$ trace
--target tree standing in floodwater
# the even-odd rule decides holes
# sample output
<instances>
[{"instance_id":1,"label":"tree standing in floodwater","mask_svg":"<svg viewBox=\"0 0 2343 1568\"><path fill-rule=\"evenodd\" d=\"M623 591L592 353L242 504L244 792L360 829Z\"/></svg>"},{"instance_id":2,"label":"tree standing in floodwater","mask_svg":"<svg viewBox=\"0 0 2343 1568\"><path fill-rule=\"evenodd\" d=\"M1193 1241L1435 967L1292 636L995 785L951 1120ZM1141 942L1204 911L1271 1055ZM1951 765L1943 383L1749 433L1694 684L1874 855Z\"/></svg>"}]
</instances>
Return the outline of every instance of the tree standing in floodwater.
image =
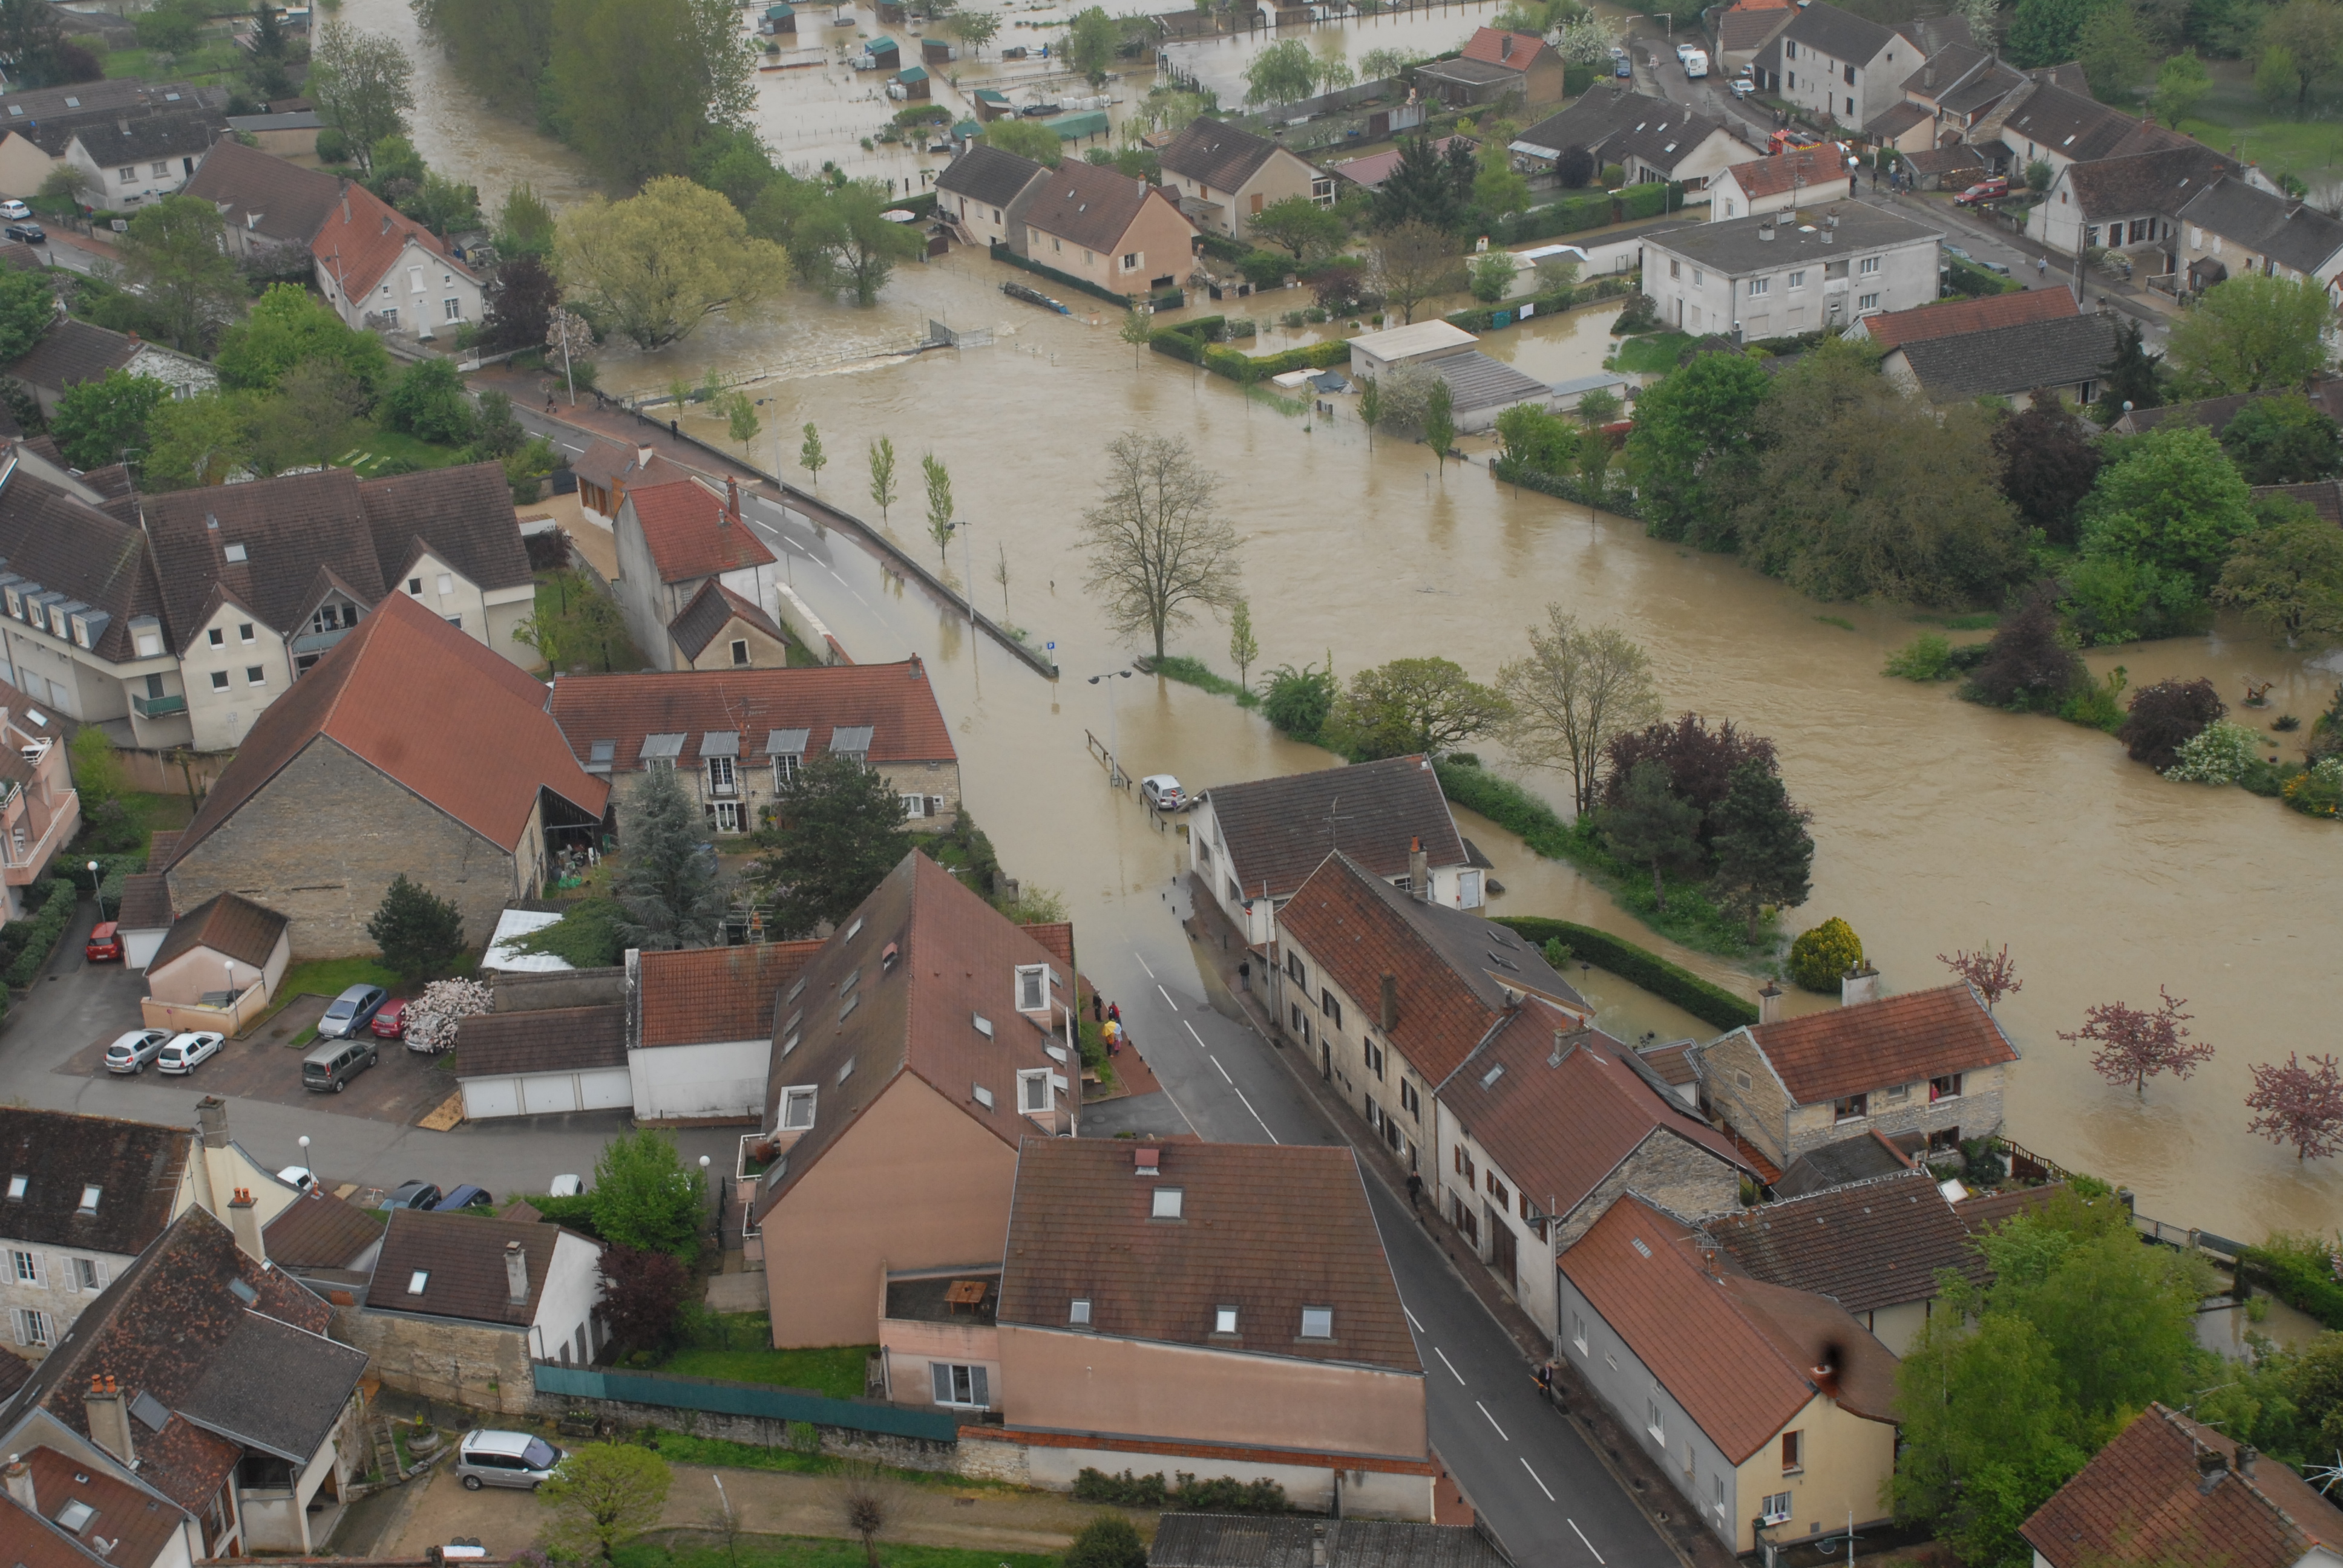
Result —
<instances>
[{"instance_id":1,"label":"tree standing in floodwater","mask_svg":"<svg viewBox=\"0 0 2343 1568\"><path fill-rule=\"evenodd\" d=\"M1086 512L1081 535L1091 558L1087 587L1102 597L1107 623L1117 632L1146 631L1151 638L1155 658L1163 658L1169 627L1192 623L1192 603L1224 609L1239 599L1238 538L1232 526L1214 509L1215 479L1197 460L1184 439L1127 432L1113 439L1099 506Z\"/></svg>"}]
</instances>

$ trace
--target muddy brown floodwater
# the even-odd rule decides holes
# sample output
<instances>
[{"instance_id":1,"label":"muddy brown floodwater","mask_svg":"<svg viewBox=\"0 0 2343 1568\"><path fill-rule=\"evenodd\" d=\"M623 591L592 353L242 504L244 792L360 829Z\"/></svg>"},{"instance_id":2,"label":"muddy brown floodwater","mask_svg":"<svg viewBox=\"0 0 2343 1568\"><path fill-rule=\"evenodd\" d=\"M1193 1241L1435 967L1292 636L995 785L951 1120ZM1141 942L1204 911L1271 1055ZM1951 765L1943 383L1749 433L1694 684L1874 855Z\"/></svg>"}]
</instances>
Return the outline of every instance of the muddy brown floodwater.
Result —
<instances>
[{"instance_id":1,"label":"muddy brown floodwater","mask_svg":"<svg viewBox=\"0 0 2343 1568\"><path fill-rule=\"evenodd\" d=\"M1014 871L1065 893L1091 965L1135 949L1161 969L1184 947L1161 900L1178 862L1179 841L1103 787L1083 734L1115 732L1131 772L1175 771L1190 788L1330 764L1221 698L1142 678L1089 686L1132 652L1082 597L1079 521L1100 477L1099 447L1126 428L1183 435L1222 479L1222 503L1245 537L1243 569L1264 667L1332 659L1344 673L1399 656L1440 654L1490 679L1553 600L1648 648L1668 706L1732 719L1775 739L1791 790L1815 812L1815 891L1793 925L1845 916L1895 990L1942 984L1938 952L2007 942L2026 983L2001 1012L2023 1055L2009 1098L2007 1132L2029 1148L2135 1188L2142 1213L2253 1239L2276 1227L2332 1230L2343 1215L2343 1172L2250 1136L2249 1064L2335 1049L2336 872L2343 831L2242 792L2169 783L2127 760L2109 738L2056 721L1993 712L1878 673L1883 658L1922 628L1892 609L1815 604L1727 560L1647 539L1636 525L1499 485L1480 463L1436 472L1421 445L1365 437L1346 399L1332 416L1290 417L1114 337L1111 311L1067 294L1071 318L1005 300L999 282L1021 276L957 248L946 260L903 269L869 312L792 294L772 321L712 326L659 355L608 354L604 386L649 391L716 368L765 400L756 457L797 478L798 427L815 421L830 457L820 490L869 516L866 447L890 435L910 477L893 526L924 552L917 458L930 451L947 464L971 544L950 548L953 575L972 557L980 604L1056 645L1066 678L1052 687L833 538L836 570L793 558L789 568L862 659L928 656L961 751L968 799ZM2160 984L2184 999L2218 1055L2190 1081L2157 1080L2142 1098L2097 1080L2083 1050L2056 1040L2097 1000L2152 1001ZM2270 716L2317 714L2339 678L2226 624L2217 634L2091 654L2096 673L2124 664L2133 683L2206 674L2234 701L2247 676L2272 681ZM1473 823L1508 889L1499 910L1561 915L1658 942L1566 868L1536 860L1503 831ZM562 155L436 95L451 120L417 138L465 178L508 166L546 180ZM1493 351L1558 376L1599 359L1603 336L1574 316L1500 336ZM991 346L900 357L931 317L998 333ZM1172 646L1227 670L1225 628L1207 622L1180 631ZM1674 956L1747 992L1755 981L1712 959ZM390 0L351 0L352 16L407 12ZM1674 1033L1681 1017L1642 1009L1641 1026ZM1248 303L1263 318L1302 297L1273 294ZM1551 799L1564 797L1553 776L1525 774Z\"/></svg>"}]
</instances>

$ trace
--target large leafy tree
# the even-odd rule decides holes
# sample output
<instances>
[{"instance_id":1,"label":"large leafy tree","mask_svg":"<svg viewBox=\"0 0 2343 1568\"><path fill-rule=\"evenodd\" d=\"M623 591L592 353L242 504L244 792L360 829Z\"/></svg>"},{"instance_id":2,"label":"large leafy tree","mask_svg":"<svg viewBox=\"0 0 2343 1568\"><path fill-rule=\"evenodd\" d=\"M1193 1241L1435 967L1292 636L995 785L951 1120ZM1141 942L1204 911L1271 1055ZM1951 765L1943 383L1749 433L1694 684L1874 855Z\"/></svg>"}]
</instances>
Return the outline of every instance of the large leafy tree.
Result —
<instances>
[{"instance_id":1,"label":"large leafy tree","mask_svg":"<svg viewBox=\"0 0 2343 1568\"><path fill-rule=\"evenodd\" d=\"M2026 67L2050 66L2075 59L2084 28L2103 6L2121 0L2019 0L2008 28L2006 45L2013 61Z\"/></svg>"},{"instance_id":2,"label":"large leafy tree","mask_svg":"<svg viewBox=\"0 0 2343 1568\"><path fill-rule=\"evenodd\" d=\"M696 1260L708 1210L703 1172L681 1160L672 1135L661 1130L646 1128L611 1139L597 1162L590 1206L595 1230L604 1241L644 1251L668 1253L688 1265Z\"/></svg>"},{"instance_id":3,"label":"large leafy tree","mask_svg":"<svg viewBox=\"0 0 2343 1568\"><path fill-rule=\"evenodd\" d=\"M2052 393L2038 394L2028 407L2003 421L1992 432L1992 448L1999 463L1999 486L2023 522L2039 530L2054 545L2071 548L2077 537L2076 510L2093 486L2103 461L2101 451L2073 410Z\"/></svg>"},{"instance_id":4,"label":"large leafy tree","mask_svg":"<svg viewBox=\"0 0 2343 1568\"><path fill-rule=\"evenodd\" d=\"M538 1498L551 1517L545 1532L548 1542L568 1557L593 1558L608 1563L616 1548L659 1523L671 1481L670 1466L654 1452L630 1443L594 1442L578 1446L564 1457L553 1476L538 1488Z\"/></svg>"},{"instance_id":5,"label":"large leafy tree","mask_svg":"<svg viewBox=\"0 0 2343 1568\"><path fill-rule=\"evenodd\" d=\"M2212 435L2202 426L2174 421L2125 443L2098 477L2082 509L2082 545L2085 555L2135 562L2192 577L2200 589L2210 587L2235 542L2258 526L2249 488Z\"/></svg>"},{"instance_id":6,"label":"large leafy tree","mask_svg":"<svg viewBox=\"0 0 2343 1568\"><path fill-rule=\"evenodd\" d=\"M1286 249L1298 261L1315 261L1339 250L1347 236L1347 226L1336 213L1304 196L1292 196L1270 204L1248 220L1247 234L1255 243Z\"/></svg>"},{"instance_id":7,"label":"large leafy tree","mask_svg":"<svg viewBox=\"0 0 2343 1568\"><path fill-rule=\"evenodd\" d=\"M311 360L328 360L349 373L370 394L389 377L389 357L378 335L352 330L322 300L297 284L278 284L266 289L244 320L224 333L216 362L225 385L232 388L262 391L273 389L295 365Z\"/></svg>"},{"instance_id":8,"label":"large leafy tree","mask_svg":"<svg viewBox=\"0 0 2343 1568\"><path fill-rule=\"evenodd\" d=\"M613 1243L605 1249L599 1263L603 1294L598 1310L610 1336L613 1359L638 1351L665 1351L675 1340L679 1310L694 1281L681 1261L669 1253Z\"/></svg>"},{"instance_id":9,"label":"large leafy tree","mask_svg":"<svg viewBox=\"0 0 2343 1568\"><path fill-rule=\"evenodd\" d=\"M1723 548L1735 538L1724 506L1732 490L1725 481L1748 464L1754 418L1771 390L1771 381L1758 363L1736 354L1702 355L1643 393L1626 447L1628 470L1639 487L1647 528L1655 537Z\"/></svg>"},{"instance_id":10,"label":"large leafy tree","mask_svg":"<svg viewBox=\"0 0 2343 1568\"><path fill-rule=\"evenodd\" d=\"M1311 97L1317 79L1317 65L1308 45L1298 38L1286 38L1257 52L1244 68L1247 105L1276 105L1292 104Z\"/></svg>"},{"instance_id":11,"label":"large leafy tree","mask_svg":"<svg viewBox=\"0 0 2343 1568\"><path fill-rule=\"evenodd\" d=\"M1751 759L1735 766L1725 798L1707 815L1716 862L1715 883L1725 908L1745 917L1748 940L1754 945L1758 940L1758 923L1763 907L1794 908L1805 902L1809 893L1815 846L1807 827L1812 815L1791 800L1779 777L1762 761Z\"/></svg>"},{"instance_id":12,"label":"large leafy tree","mask_svg":"<svg viewBox=\"0 0 2343 1568\"><path fill-rule=\"evenodd\" d=\"M325 24L315 49L307 85L323 120L346 136L351 155L361 169L371 170L374 147L386 138L405 135L407 113L416 106L411 85L413 64L398 43L387 35L361 33L337 19Z\"/></svg>"},{"instance_id":13,"label":"large leafy tree","mask_svg":"<svg viewBox=\"0 0 2343 1568\"><path fill-rule=\"evenodd\" d=\"M745 126L755 102L752 58L731 0L558 0L554 15L549 80L563 132L606 179L621 186L689 172L694 146L712 128Z\"/></svg>"},{"instance_id":14,"label":"large leafy tree","mask_svg":"<svg viewBox=\"0 0 2343 1568\"><path fill-rule=\"evenodd\" d=\"M2336 422L2299 393L2289 392L2253 400L2239 409L2220 433L2219 441L2250 486L2296 484L2332 477L2343 464L2343 435Z\"/></svg>"},{"instance_id":15,"label":"large leafy tree","mask_svg":"<svg viewBox=\"0 0 2343 1568\"><path fill-rule=\"evenodd\" d=\"M1063 158L1064 142L1052 128L1037 121L1003 117L984 127L980 136L986 145L1056 168Z\"/></svg>"},{"instance_id":16,"label":"large leafy tree","mask_svg":"<svg viewBox=\"0 0 2343 1568\"><path fill-rule=\"evenodd\" d=\"M365 401L363 389L346 370L327 360L312 360L297 365L283 377L276 392L264 397L236 399L243 415L252 467L260 474L277 474L292 468L323 466L349 449Z\"/></svg>"},{"instance_id":17,"label":"large leafy tree","mask_svg":"<svg viewBox=\"0 0 2343 1568\"><path fill-rule=\"evenodd\" d=\"M1437 657L1403 658L1357 672L1333 710L1330 729L1342 748L1363 759L1421 753L1437 756L1502 722L1511 710L1502 693L1472 680L1460 665Z\"/></svg>"},{"instance_id":18,"label":"large leafy tree","mask_svg":"<svg viewBox=\"0 0 2343 1568\"><path fill-rule=\"evenodd\" d=\"M126 279L159 312L176 348L199 347L211 330L232 317L246 298L246 289L236 262L226 253L224 220L211 201L172 194L139 210L116 243Z\"/></svg>"},{"instance_id":19,"label":"large leafy tree","mask_svg":"<svg viewBox=\"0 0 2343 1568\"><path fill-rule=\"evenodd\" d=\"M2299 387L2328 366L2330 357L2326 337L2334 317L2322 283L2245 273L2213 286L2195 307L2174 323L2169 338L2169 360L2187 389L2202 397Z\"/></svg>"},{"instance_id":20,"label":"large leafy tree","mask_svg":"<svg viewBox=\"0 0 2343 1568\"><path fill-rule=\"evenodd\" d=\"M458 76L469 89L500 109L534 108L541 78L551 57L558 0L409 0L425 34L442 47Z\"/></svg>"},{"instance_id":21,"label":"large leafy tree","mask_svg":"<svg viewBox=\"0 0 2343 1568\"><path fill-rule=\"evenodd\" d=\"M46 274L9 269L0 270L0 363L12 363L30 351L55 319L57 296Z\"/></svg>"},{"instance_id":22,"label":"large leafy tree","mask_svg":"<svg viewBox=\"0 0 2343 1568\"><path fill-rule=\"evenodd\" d=\"M1697 835L1703 819L1699 808L1672 791L1665 769L1654 761L1642 761L1627 773L1615 792L1615 799L1599 811L1595 821L1611 853L1626 864L1650 869L1655 906L1665 910L1665 874L1687 872L1699 864L1700 851Z\"/></svg>"},{"instance_id":23,"label":"large leafy tree","mask_svg":"<svg viewBox=\"0 0 2343 1568\"><path fill-rule=\"evenodd\" d=\"M1111 441L1098 504L1085 513L1081 534L1091 568L1085 585L1097 595L1109 625L1120 633L1146 632L1158 659L1164 656L1169 629L1193 621L1192 606L1225 609L1241 597L1237 534L1216 507L1216 480L1181 438L1126 431Z\"/></svg>"},{"instance_id":24,"label":"large leafy tree","mask_svg":"<svg viewBox=\"0 0 2343 1568\"><path fill-rule=\"evenodd\" d=\"M726 905L717 863L705 838L700 809L670 768L651 768L621 814L623 858L614 879L614 894L628 914L622 930L630 945L657 950L708 946L720 934Z\"/></svg>"},{"instance_id":25,"label":"large leafy tree","mask_svg":"<svg viewBox=\"0 0 2343 1568\"><path fill-rule=\"evenodd\" d=\"M85 470L124 461L126 451L145 447L148 417L170 397L170 389L164 382L116 368L98 380L81 382L64 389L51 420L51 431L70 463Z\"/></svg>"},{"instance_id":26,"label":"large leafy tree","mask_svg":"<svg viewBox=\"0 0 2343 1568\"><path fill-rule=\"evenodd\" d=\"M1067 35L1063 46L1071 67L1096 87L1102 85L1111 73L1113 61L1123 42L1123 29L1101 6L1091 5L1076 15L1067 25Z\"/></svg>"},{"instance_id":27,"label":"large leafy tree","mask_svg":"<svg viewBox=\"0 0 2343 1568\"><path fill-rule=\"evenodd\" d=\"M2307 513L2245 536L2227 560L2211 592L2215 601L2234 606L2288 647L2343 640L2343 529Z\"/></svg>"},{"instance_id":28,"label":"large leafy tree","mask_svg":"<svg viewBox=\"0 0 2343 1568\"><path fill-rule=\"evenodd\" d=\"M148 419L146 457L140 469L141 488L156 493L224 483L254 457L249 415L253 395L231 390L163 402Z\"/></svg>"},{"instance_id":29,"label":"large leafy tree","mask_svg":"<svg viewBox=\"0 0 2343 1568\"><path fill-rule=\"evenodd\" d=\"M614 203L597 197L566 210L558 220L558 271L572 297L596 309L613 328L647 350L679 341L716 313L749 314L769 298L783 276L789 258L780 246L750 236L747 222L723 196L681 177L653 178L634 198Z\"/></svg>"},{"instance_id":30,"label":"large leafy tree","mask_svg":"<svg viewBox=\"0 0 2343 1568\"><path fill-rule=\"evenodd\" d=\"M2104 425L2113 425L2128 409L2159 407L2165 400L2165 357L2147 350L2141 324L2137 320L2127 317L2119 327L2115 355L2101 369L2101 397L2094 407L2095 417Z\"/></svg>"},{"instance_id":31,"label":"large leafy tree","mask_svg":"<svg viewBox=\"0 0 2343 1568\"><path fill-rule=\"evenodd\" d=\"M1400 312L1403 323L1412 323L1414 307L1432 296L1464 286L1466 269L1453 236L1441 226L1411 218L1390 228L1375 240L1373 249L1373 286L1387 306Z\"/></svg>"},{"instance_id":32,"label":"large leafy tree","mask_svg":"<svg viewBox=\"0 0 2343 1568\"><path fill-rule=\"evenodd\" d=\"M750 876L769 906L773 930L787 939L811 935L823 925L842 921L903 858L910 849L902 800L880 774L850 758L828 752L804 766L774 802L769 852L759 860Z\"/></svg>"},{"instance_id":33,"label":"large leafy tree","mask_svg":"<svg viewBox=\"0 0 2343 1568\"><path fill-rule=\"evenodd\" d=\"M500 259L493 276L485 306L480 347L490 353L533 347L546 343L554 311L562 301L559 283L540 256L524 251Z\"/></svg>"},{"instance_id":34,"label":"large leafy tree","mask_svg":"<svg viewBox=\"0 0 2343 1568\"><path fill-rule=\"evenodd\" d=\"M851 290L856 304L866 308L875 305L880 292L898 264L919 257L924 248L924 236L915 226L890 221L882 215L893 206L884 186L872 180L856 180L828 192L800 244L809 239L828 257L832 278L838 286Z\"/></svg>"},{"instance_id":35,"label":"large leafy tree","mask_svg":"<svg viewBox=\"0 0 2343 1568\"><path fill-rule=\"evenodd\" d=\"M2290 91L2290 106L2298 116L2305 111L2311 90L2343 71L2343 10L2328 0L2293 0L2268 14L2261 27L2261 69L2257 71L2256 88L2263 87L2266 74L2271 87Z\"/></svg>"},{"instance_id":36,"label":"large leafy tree","mask_svg":"<svg viewBox=\"0 0 2343 1568\"><path fill-rule=\"evenodd\" d=\"M1502 669L1498 684L1510 707L1504 733L1512 749L1523 760L1570 772L1574 809L1582 815L1593 809L1600 785L1602 760L1613 739L1655 719L1660 709L1645 651L1614 627L1584 627L1558 603L1549 603L1545 625L1528 628L1529 654Z\"/></svg>"}]
</instances>

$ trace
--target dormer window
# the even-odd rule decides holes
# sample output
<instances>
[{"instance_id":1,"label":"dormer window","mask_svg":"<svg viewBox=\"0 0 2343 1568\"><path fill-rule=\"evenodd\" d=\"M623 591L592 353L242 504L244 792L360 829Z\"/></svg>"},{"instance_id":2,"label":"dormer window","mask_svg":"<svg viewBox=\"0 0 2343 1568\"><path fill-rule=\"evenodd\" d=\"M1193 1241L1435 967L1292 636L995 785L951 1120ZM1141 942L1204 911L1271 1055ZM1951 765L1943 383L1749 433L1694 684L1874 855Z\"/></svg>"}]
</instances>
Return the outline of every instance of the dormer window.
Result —
<instances>
[{"instance_id":1,"label":"dormer window","mask_svg":"<svg viewBox=\"0 0 2343 1568\"><path fill-rule=\"evenodd\" d=\"M817 1104L817 1088L813 1086L786 1088L782 1098L779 1122L780 1130L786 1131L800 1131L810 1129L814 1124Z\"/></svg>"},{"instance_id":2,"label":"dormer window","mask_svg":"<svg viewBox=\"0 0 2343 1568\"><path fill-rule=\"evenodd\" d=\"M1053 1093L1051 1074L1047 1069L1021 1070L1019 1074L1019 1107L1021 1113L1031 1116L1048 1115L1053 1108Z\"/></svg>"},{"instance_id":3,"label":"dormer window","mask_svg":"<svg viewBox=\"0 0 2343 1568\"><path fill-rule=\"evenodd\" d=\"M1048 1011L1049 970L1047 965L1025 965L1017 967L1015 971L1016 1010L1024 1014Z\"/></svg>"},{"instance_id":4,"label":"dormer window","mask_svg":"<svg viewBox=\"0 0 2343 1568\"><path fill-rule=\"evenodd\" d=\"M81 1199L77 1212L83 1215L94 1215L98 1210L102 1190L96 1184L85 1184L82 1189Z\"/></svg>"}]
</instances>

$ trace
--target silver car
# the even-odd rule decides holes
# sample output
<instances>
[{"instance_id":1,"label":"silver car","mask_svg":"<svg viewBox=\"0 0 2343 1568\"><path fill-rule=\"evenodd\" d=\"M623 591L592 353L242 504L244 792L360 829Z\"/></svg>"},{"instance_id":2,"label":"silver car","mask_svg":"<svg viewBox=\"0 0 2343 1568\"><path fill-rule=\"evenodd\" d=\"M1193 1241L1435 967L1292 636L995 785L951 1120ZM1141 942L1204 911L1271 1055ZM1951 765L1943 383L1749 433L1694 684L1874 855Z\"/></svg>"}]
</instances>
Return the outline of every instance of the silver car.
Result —
<instances>
[{"instance_id":1,"label":"silver car","mask_svg":"<svg viewBox=\"0 0 2343 1568\"><path fill-rule=\"evenodd\" d=\"M172 1031L159 1029L145 1029L126 1033L111 1043L106 1051L105 1065L109 1072L134 1075L141 1073L173 1037Z\"/></svg>"},{"instance_id":2,"label":"silver car","mask_svg":"<svg viewBox=\"0 0 2343 1568\"><path fill-rule=\"evenodd\" d=\"M485 1486L504 1486L534 1490L550 1476L564 1456L561 1450L531 1434L514 1431L476 1430L467 1433L460 1442L455 1471L467 1489L477 1491Z\"/></svg>"}]
</instances>

